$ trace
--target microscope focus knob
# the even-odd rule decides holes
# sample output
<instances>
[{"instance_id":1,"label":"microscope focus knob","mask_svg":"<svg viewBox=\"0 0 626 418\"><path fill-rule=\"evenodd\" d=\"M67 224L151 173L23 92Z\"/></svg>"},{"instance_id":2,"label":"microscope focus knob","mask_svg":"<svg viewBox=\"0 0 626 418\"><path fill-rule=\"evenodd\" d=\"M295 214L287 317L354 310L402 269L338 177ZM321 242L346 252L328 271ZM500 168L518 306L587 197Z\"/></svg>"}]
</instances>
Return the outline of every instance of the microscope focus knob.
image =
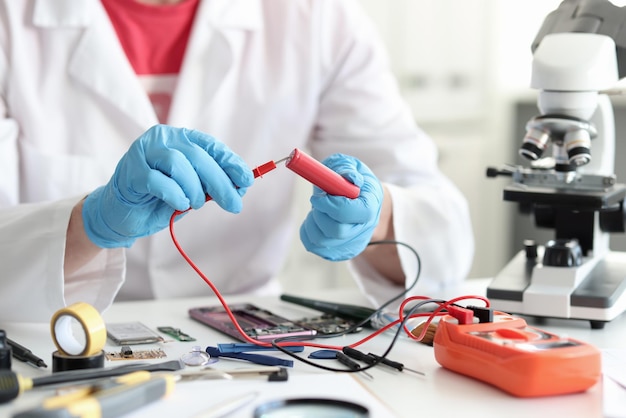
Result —
<instances>
[{"instance_id":1,"label":"microscope focus knob","mask_svg":"<svg viewBox=\"0 0 626 418\"><path fill-rule=\"evenodd\" d=\"M528 260L533 261L537 258L538 254L538 246L534 240L524 240L524 248L527 261Z\"/></svg>"},{"instance_id":2,"label":"microscope focus knob","mask_svg":"<svg viewBox=\"0 0 626 418\"><path fill-rule=\"evenodd\" d=\"M556 240L551 240L546 244L543 259L543 266L566 267L581 266L583 257L581 248L577 239L558 239Z\"/></svg>"}]
</instances>

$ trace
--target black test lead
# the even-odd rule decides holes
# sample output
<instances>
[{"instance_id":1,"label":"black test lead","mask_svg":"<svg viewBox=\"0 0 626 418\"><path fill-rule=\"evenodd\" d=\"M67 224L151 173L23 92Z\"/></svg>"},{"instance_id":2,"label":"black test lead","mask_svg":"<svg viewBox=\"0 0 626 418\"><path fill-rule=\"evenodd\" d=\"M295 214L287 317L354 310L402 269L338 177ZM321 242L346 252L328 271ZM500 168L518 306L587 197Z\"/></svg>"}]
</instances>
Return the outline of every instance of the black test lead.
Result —
<instances>
[{"instance_id":1,"label":"black test lead","mask_svg":"<svg viewBox=\"0 0 626 418\"><path fill-rule=\"evenodd\" d=\"M407 368L401 363L393 361L383 357L370 353L366 354L359 351L350 347L346 346L342 348L344 354L355 359L360 360L370 365L378 363L391 367L399 371L407 370L420 375L425 376L423 372Z\"/></svg>"},{"instance_id":2,"label":"black test lead","mask_svg":"<svg viewBox=\"0 0 626 418\"><path fill-rule=\"evenodd\" d=\"M355 371L359 371L371 379L374 377L365 371L361 370L361 366L357 363L352 360L345 354L339 351L337 351L336 355L336 359L342 364Z\"/></svg>"}]
</instances>

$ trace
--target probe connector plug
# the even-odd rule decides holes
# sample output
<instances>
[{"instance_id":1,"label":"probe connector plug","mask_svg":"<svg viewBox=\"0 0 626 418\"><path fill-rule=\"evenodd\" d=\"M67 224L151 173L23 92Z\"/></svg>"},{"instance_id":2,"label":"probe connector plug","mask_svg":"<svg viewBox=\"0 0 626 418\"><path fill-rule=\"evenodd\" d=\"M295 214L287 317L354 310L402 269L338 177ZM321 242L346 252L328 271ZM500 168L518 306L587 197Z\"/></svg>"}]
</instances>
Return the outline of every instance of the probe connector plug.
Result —
<instances>
[{"instance_id":1,"label":"probe connector plug","mask_svg":"<svg viewBox=\"0 0 626 418\"><path fill-rule=\"evenodd\" d=\"M470 309L458 306L451 305L446 307L449 315L453 317L458 321L459 325L473 324L474 312Z\"/></svg>"}]
</instances>

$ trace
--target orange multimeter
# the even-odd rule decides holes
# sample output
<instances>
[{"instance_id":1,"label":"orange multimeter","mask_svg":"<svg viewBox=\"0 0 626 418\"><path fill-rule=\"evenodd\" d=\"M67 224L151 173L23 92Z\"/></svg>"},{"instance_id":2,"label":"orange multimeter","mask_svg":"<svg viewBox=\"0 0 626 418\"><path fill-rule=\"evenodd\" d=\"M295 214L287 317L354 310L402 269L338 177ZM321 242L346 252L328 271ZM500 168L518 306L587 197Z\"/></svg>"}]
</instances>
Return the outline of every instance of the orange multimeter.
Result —
<instances>
[{"instance_id":1,"label":"orange multimeter","mask_svg":"<svg viewBox=\"0 0 626 418\"><path fill-rule=\"evenodd\" d=\"M491 322L465 323L448 314L439 321L434 340L434 351L437 362L445 368L477 379L495 386L513 395L520 397L533 397L566 394L585 391L598 382L601 376L601 354L598 349L587 343L559 336L527 325L523 319L496 311Z\"/></svg>"}]
</instances>

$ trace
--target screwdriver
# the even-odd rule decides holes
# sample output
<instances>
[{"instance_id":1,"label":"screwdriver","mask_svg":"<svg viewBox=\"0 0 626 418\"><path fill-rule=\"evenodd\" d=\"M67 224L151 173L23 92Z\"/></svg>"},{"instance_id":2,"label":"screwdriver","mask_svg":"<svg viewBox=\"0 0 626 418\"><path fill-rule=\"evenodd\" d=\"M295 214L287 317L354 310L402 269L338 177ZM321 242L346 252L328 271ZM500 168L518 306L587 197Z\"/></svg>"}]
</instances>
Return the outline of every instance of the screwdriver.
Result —
<instances>
[{"instance_id":1,"label":"screwdriver","mask_svg":"<svg viewBox=\"0 0 626 418\"><path fill-rule=\"evenodd\" d=\"M146 371L137 371L120 377L109 385L96 386L79 389L73 392L48 398L40 406L30 410L23 411L13 416L15 418L37 418L70 417L82 418L119 416L137 409L145 405L158 400L173 391L176 378L173 374L154 375Z\"/></svg>"},{"instance_id":2,"label":"screwdriver","mask_svg":"<svg viewBox=\"0 0 626 418\"><path fill-rule=\"evenodd\" d=\"M180 360L173 360L160 363L146 364L134 364L102 369L83 369L58 372L49 375L33 378L24 377L10 370L0 370L0 404L8 402L16 398L24 392L37 387L56 385L64 385L69 383L109 377L114 377L126 374L135 371L175 371L180 370L185 366Z\"/></svg>"},{"instance_id":3,"label":"screwdriver","mask_svg":"<svg viewBox=\"0 0 626 418\"><path fill-rule=\"evenodd\" d=\"M360 360L370 365L373 364L383 364L393 368L399 371L407 370L423 376L426 375L422 372L418 371L407 368L401 363L394 361L388 359L371 353L366 354L348 346L344 346L342 350L344 354L355 359Z\"/></svg>"},{"instance_id":4,"label":"screwdriver","mask_svg":"<svg viewBox=\"0 0 626 418\"><path fill-rule=\"evenodd\" d=\"M33 354L32 351L12 340L8 338L6 340L7 344L11 347L13 357L21 361L25 362L30 363L38 367L47 367L47 366L43 359L40 358Z\"/></svg>"}]
</instances>

